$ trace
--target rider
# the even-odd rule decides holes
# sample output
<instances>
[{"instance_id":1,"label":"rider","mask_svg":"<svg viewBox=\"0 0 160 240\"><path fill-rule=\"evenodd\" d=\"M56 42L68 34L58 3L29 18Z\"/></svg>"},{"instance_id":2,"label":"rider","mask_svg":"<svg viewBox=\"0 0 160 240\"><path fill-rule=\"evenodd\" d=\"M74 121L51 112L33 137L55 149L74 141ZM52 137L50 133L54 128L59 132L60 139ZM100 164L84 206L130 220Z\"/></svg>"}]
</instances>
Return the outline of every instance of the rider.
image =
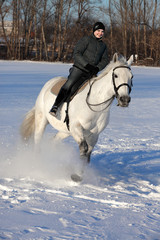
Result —
<instances>
[{"instance_id":1,"label":"rider","mask_svg":"<svg viewBox=\"0 0 160 240\"><path fill-rule=\"evenodd\" d=\"M70 70L70 73L66 82L62 87L59 92L57 97L50 111L50 115L56 116L56 115L58 108L67 98L72 96L82 84L82 83L96 75L98 72L105 68L108 63L108 53L106 44L102 41L102 37L104 36L105 27L103 23L101 22L96 22L93 27L93 32L90 36L86 36L79 40L75 47L73 56L74 58L74 62L73 66Z\"/></svg>"}]
</instances>

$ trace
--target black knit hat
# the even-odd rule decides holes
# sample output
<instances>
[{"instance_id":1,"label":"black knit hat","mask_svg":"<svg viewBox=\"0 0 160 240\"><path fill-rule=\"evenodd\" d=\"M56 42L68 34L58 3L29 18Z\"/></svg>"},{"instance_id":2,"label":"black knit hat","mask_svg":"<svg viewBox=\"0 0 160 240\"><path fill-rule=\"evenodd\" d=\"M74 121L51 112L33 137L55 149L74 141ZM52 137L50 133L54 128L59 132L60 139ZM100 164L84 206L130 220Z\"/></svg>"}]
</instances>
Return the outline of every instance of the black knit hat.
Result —
<instances>
[{"instance_id":1,"label":"black knit hat","mask_svg":"<svg viewBox=\"0 0 160 240\"><path fill-rule=\"evenodd\" d=\"M105 32L105 27L103 23L101 22L96 22L93 27L93 32L94 32L99 29L103 29Z\"/></svg>"}]
</instances>

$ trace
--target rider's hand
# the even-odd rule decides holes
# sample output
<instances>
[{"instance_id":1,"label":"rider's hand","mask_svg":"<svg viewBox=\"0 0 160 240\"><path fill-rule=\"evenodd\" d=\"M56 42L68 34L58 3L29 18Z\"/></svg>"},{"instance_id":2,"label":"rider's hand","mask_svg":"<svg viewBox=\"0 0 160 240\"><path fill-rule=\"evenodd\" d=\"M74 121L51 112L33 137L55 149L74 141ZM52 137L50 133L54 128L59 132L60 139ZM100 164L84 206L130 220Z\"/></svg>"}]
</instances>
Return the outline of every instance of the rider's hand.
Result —
<instances>
[{"instance_id":1,"label":"rider's hand","mask_svg":"<svg viewBox=\"0 0 160 240\"><path fill-rule=\"evenodd\" d=\"M85 68L93 75L95 75L99 72L99 68L90 64L87 64Z\"/></svg>"}]
</instances>

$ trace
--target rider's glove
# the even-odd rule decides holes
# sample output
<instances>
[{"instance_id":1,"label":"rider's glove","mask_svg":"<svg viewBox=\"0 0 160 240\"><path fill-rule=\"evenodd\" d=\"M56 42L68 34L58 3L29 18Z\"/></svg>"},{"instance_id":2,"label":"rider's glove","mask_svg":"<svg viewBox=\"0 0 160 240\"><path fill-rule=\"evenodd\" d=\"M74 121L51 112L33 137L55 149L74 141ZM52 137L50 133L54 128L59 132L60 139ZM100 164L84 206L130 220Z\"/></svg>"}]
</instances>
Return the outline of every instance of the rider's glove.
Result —
<instances>
[{"instance_id":1,"label":"rider's glove","mask_svg":"<svg viewBox=\"0 0 160 240\"><path fill-rule=\"evenodd\" d=\"M95 75L99 72L99 68L90 64L87 64L85 68L93 75Z\"/></svg>"}]
</instances>

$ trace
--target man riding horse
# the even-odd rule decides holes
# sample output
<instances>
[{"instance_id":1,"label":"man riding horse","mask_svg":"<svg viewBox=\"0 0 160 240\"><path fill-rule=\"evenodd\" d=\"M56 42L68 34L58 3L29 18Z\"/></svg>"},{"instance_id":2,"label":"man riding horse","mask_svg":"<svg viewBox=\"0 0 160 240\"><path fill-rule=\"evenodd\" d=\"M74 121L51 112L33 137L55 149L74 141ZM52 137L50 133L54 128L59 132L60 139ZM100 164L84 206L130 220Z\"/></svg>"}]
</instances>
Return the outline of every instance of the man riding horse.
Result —
<instances>
[{"instance_id":1,"label":"man riding horse","mask_svg":"<svg viewBox=\"0 0 160 240\"><path fill-rule=\"evenodd\" d=\"M106 44L102 41L102 37L104 36L105 27L103 23L101 22L96 22L93 27L93 32L90 36L86 36L79 40L74 50L74 62L73 66L70 70L70 73L66 82L62 87L59 92L57 97L50 111L51 116L56 116L57 111L61 104L69 98L74 95L78 88L86 81L94 76L100 71L105 68L108 63L108 53Z\"/></svg>"}]
</instances>

